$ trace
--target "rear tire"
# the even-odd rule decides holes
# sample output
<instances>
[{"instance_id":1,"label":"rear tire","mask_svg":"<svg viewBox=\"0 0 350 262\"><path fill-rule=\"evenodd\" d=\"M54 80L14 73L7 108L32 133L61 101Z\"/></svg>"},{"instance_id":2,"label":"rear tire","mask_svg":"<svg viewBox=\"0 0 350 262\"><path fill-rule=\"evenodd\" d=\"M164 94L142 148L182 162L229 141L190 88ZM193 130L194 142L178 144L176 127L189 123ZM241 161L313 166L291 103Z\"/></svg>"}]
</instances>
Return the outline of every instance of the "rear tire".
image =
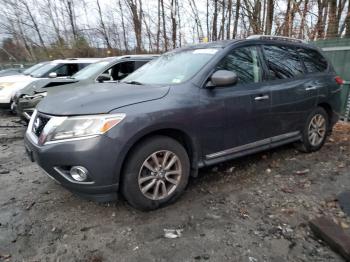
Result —
<instances>
[{"instance_id":1,"label":"rear tire","mask_svg":"<svg viewBox=\"0 0 350 262\"><path fill-rule=\"evenodd\" d=\"M297 149L303 152L313 152L319 150L325 143L329 128L329 117L326 111L322 107L318 107L311 112L307 119L306 123L302 132L302 141L297 144Z\"/></svg>"},{"instance_id":2,"label":"rear tire","mask_svg":"<svg viewBox=\"0 0 350 262\"><path fill-rule=\"evenodd\" d=\"M175 201L183 192L188 182L190 171L190 163L188 155L184 147L174 139L164 136L156 136L147 139L138 144L132 151L126 162L121 183L121 190L124 197L130 205L141 210L153 210L171 203Z\"/></svg>"}]
</instances>

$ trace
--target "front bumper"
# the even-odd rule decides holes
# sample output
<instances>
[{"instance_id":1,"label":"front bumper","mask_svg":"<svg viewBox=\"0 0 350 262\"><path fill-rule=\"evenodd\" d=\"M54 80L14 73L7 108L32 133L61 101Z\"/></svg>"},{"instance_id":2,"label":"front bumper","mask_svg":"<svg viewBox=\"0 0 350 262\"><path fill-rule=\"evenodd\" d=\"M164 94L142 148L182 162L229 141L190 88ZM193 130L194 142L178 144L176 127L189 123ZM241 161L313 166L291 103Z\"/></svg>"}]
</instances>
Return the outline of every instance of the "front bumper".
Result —
<instances>
[{"instance_id":1,"label":"front bumper","mask_svg":"<svg viewBox=\"0 0 350 262\"><path fill-rule=\"evenodd\" d=\"M11 93L0 91L0 104L5 107L8 108L10 107L11 101L12 98Z\"/></svg>"},{"instance_id":2,"label":"front bumper","mask_svg":"<svg viewBox=\"0 0 350 262\"><path fill-rule=\"evenodd\" d=\"M23 120L28 121L29 121L31 116L37 105L42 99L42 97L37 97L35 98L21 98L17 99L16 104L16 111L17 113Z\"/></svg>"},{"instance_id":3,"label":"front bumper","mask_svg":"<svg viewBox=\"0 0 350 262\"><path fill-rule=\"evenodd\" d=\"M119 180L119 175L115 172L117 164L115 154L119 154L113 145L112 140L106 136L101 136L87 139L63 142L48 145L38 146L32 139L30 135L26 132L25 141L25 148L32 161L34 161L52 177L64 187L76 194L91 200L102 202L117 200L117 195ZM62 175L62 170L69 170L70 166L83 166L88 170L89 182L79 182L69 178L69 173L67 172L68 176Z\"/></svg>"}]
</instances>

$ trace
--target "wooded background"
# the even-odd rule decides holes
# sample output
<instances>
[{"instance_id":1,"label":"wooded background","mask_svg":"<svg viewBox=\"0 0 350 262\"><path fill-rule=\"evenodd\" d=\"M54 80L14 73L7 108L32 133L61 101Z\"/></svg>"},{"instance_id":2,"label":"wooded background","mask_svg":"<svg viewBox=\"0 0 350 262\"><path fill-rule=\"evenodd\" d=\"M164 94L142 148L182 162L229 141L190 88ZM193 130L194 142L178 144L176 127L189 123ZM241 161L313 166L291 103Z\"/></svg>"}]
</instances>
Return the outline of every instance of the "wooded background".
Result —
<instances>
[{"instance_id":1,"label":"wooded background","mask_svg":"<svg viewBox=\"0 0 350 262\"><path fill-rule=\"evenodd\" d=\"M243 38L253 34L281 35L309 40L313 40L343 37L350 37L350 0L200 0L59 0L0 0L1 11L0 22L0 61L25 61L32 62L57 58L76 57L101 57L124 54L145 53L160 53L178 47L207 40L212 41L226 39Z\"/></svg>"}]
</instances>

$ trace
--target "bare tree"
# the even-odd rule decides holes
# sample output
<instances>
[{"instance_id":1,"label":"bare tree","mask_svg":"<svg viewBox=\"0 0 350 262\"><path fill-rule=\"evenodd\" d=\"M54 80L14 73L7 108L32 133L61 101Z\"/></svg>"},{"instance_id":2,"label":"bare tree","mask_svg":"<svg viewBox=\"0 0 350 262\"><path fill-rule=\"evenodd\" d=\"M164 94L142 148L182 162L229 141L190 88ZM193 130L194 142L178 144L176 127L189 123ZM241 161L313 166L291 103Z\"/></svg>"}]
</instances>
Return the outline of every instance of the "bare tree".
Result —
<instances>
[{"instance_id":1,"label":"bare tree","mask_svg":"<svg viewBox=\"0 0 350 262\"><path fill-rule=\"evenodd\" d=\"M164 0L160 0L162 16L163 28L164 45L165 52L166 51L168 50L168 41L166 29L165 11L164 8Z\"/></svg>"},{"instance_id":2,"label":"bare tree","mask_svg":"<svg viewBox=\"0 0 350 262\"><path fill-rule=\"evenodd\" d=\"M265 34L267 35L271 35L272 27L273 23L274 9L274 0L268 0L267 3L266 17L265 30Z\"/></svg>"},{"instance_id":3,"label":"bare tree","mask_svg":"<svg viewBox=\"0 0 350 262\"><path fill-rule=\"evenodd\" d=\"M237 34L238 25L239 21L239 17L241 4L240 0L237 0L236 3L235 18L234 22L234 26L232 38L235 39Z\"/></svg>"},{"instance_id":4,"label":"bare tree","mask_svg":"<svg viewBox=\"0 0 350 262\"><path fill-rule=\"evenodd\" d=\"M126 35L126 29L124 19L124 13L122 7L121 1L119 0L118 3L120 12L122 28L123 36L124 47L126 51L127 53L128 51L128 43Z\"/></svg>"},{"instance_id":5,"label":"bare tree","mask_svg":"<svg viewBox=\"0 0 350 262\"><path fill-rule=\"evenodd\" d=\"M218 40L217 39L217 27L218 11L218 0L214 0L214 10L212 26L212 35L211 39L214 41Z\"/></svg>"},{"instance_id":6,"label":"bare tree","mask_svg":"<svg viewBox=\"0 0 350 262\"><path fill-rule=\"evenodd\" d=\"M101 34L104 39L108 49L111 49L110 39L109 38L105 24L103 20L103 16L102 11L99 0L96 0L97 7L99 18L100 28L99 30Z\"/></svg>"},{"instance_id":7,"label":"bare tree","mask_svg":"<svg viewBox=\"0 0 350 262\"><path fill-rule=\"evenodd\" d=\"M173 48L176 48L177 30L177 20L176 22L177 13L176 15L177 9L177 4L178 6L177 0L171 0L171 13L172 31L172 38Z\"/></svg>"},{"instance_id":8,"label":"bare tree","mask_svg":"<svg viewBox=\"0 0 350 262\"><path fill-rule=\"evenodd\" d=\"M142 6L142 1L140 0L125 0L128 5L130 9L133 23L136 40L136 52L140 53L142 50L142 17L143 13Z\"/></svg>"},{"instance_id":9,"label":"bare tree","mask_svg":"<svg viewBox=\"0 0 350 262\"><path fill-rule=\"evenodd\" d=\"M350 0L346 1L348 2L348 8L346 17L344 25L346 26L344 26L345 28L345 37L346 37L350 38Z\"/></svg>"}]
</instances>

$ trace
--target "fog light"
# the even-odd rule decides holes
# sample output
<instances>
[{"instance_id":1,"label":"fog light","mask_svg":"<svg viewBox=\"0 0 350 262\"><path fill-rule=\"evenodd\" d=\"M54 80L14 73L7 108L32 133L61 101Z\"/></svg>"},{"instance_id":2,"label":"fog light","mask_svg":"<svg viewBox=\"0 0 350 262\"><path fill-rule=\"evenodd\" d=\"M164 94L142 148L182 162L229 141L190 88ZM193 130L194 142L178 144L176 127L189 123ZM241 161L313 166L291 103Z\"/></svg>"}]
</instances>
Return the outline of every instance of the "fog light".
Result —
<instances>
[{"instance_id":1,"label":"fog light","mask_svg":"<svg viewBox=\"0 0 350 262\"><path fill-rule=\"evenodd\" d=\"M82 182L86 180L87 179L87 175L88 173L87 169L81 166L73 166L70 170L70 174L73 179L77 181Z\"/></svg>"}]
</instances>

